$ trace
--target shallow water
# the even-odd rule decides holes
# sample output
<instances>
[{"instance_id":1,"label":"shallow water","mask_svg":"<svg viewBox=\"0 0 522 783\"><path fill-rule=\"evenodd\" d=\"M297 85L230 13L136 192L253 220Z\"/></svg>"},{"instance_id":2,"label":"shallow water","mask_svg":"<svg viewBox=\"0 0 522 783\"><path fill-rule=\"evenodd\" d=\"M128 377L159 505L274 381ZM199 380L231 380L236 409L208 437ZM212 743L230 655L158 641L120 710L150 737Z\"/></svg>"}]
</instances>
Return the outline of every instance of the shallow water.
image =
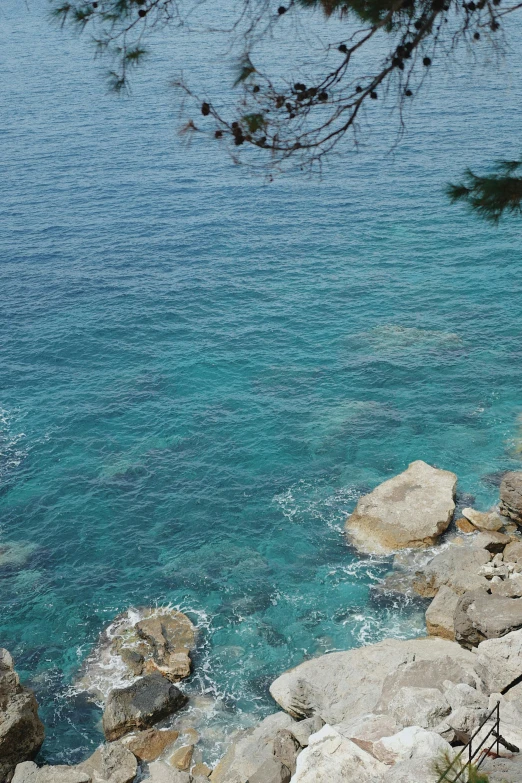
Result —
<instances>
[{"instance_id":1,"label":"shallow water","mask_svg":"<svg viewBox=\"0 0 522 783\"><path fill-rule=\"evenodd\" d=\"M521 466L520 227L515 221L493 230L446 203L441 188L467 164L519 153L521 65L511 53L496 69L477 67L433 78L409 119L407 135L393 155L388 154L395 133L374 131L371 145L334 163L319 181L291 175L267 184L232 164L225 154L202 139L185 148L176 135L177 117L168 81L190 44L159 46L128 101L107 96L87 43L46 26L43 3L8 0L0 12L5 37L1 55L7 75L0 89L3 186L1 193L0 536L14 546L0 557L0 638L36 691L48 731L42 761L79 761L100 739L100 710L73 687L82 662L111 618L128 607L171 604L186 610L202 630L190 692L207 694L208 759L216 758L224 732L273 710L267 686L281 671L307 657L396 635L413 636L424 630L422 606L379 601L369 589L389 569L389 562L355 557L341 535L343 520L360 494L419 458L458 473L460 492L474 495L480 508L496 501L496 472ZM217 64L212 59L199 66L203 77Z\"/></svg>"}]
</instances>

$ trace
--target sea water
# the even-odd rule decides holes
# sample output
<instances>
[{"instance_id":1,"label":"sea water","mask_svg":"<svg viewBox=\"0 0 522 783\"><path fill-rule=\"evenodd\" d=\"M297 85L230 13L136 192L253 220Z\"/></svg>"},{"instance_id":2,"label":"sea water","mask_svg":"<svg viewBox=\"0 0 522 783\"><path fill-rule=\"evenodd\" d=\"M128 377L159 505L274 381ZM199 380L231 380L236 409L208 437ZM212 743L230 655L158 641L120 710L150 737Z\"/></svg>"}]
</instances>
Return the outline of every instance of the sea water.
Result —
<instances>
[{"instance_id":1,"label":"sea water","mask_svg":"<svg viewBox=\"0 0 522 783\"><path fill-rule=\"evenodd\" d=\"M120 99L106 93L101 63L93 60L89 40L49 26L45 2L4 0L0 10L2 81L0 88L1 233L0 496L0 643L11 651L23 679L35 689L48 735L39 759L50 763L79 762L101 741L100 710L76 684L80 666L114 616L129 608L171 605L186 611L200 629L194 676L186 687L205 715L208 759L215 760L227 733L274 710L267 687L280 672L306 658L390 637L416 636L424 631L423 605L384 599L373 588L390 568L390 558L360 558L346 543L341 528L358 497L417 458L458 473L461 501L487 509L496 500L499 471L520 468L522 387L520 223L513 219L495 229L447 203L442 189L466 167L520 154L521 64L511 51L497 61L494 55L437 63L408 114L406 134L395 147L398 118L383 111L367 119L360 149L332 159L319 178L291 172L270 182L235 164L218 143L197 136L188 146L179 136L178 98L169 83L185 62L193 62L192 78L219 96L233 81L224 46L173 33L157 39L147 66L134 77L132 96Z\"/></svg>"}]
</instances>

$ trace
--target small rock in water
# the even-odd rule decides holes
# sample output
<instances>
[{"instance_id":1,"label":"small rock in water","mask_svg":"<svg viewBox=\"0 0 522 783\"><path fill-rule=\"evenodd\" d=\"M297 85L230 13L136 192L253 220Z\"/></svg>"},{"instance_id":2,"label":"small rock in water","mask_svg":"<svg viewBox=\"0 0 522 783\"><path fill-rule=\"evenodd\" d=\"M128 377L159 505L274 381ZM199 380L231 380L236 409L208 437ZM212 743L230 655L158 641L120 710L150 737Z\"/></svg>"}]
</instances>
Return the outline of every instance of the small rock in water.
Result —
<instances>
[{"instance_id":1,"label":"small rock in water","mask_svg":"<svg viewBox=\"0 0 522 783\"><path fill-rule=\"evenodd\" d=\"M436 469L420 460L410 464L406 471L382 483L368 495L360 498L355 510L346 521L345 528L353 544L362 552L381 554L403 548L414 547L418 548L432 546L449 525L455 508L456 475L448 471Z\"/></svg>"},{"instance_id":2,"label":"small rock in water","mask_svg":"<svg viewBox=\"0 0 522 783\"><path fill-rule=\"evenodd\" d=\"M112 690L107 700L103 717L103 726L106 738L111 741L115 740L136 729L148 728L166 716L180 709L187 701L187 697L174 685L160 674L146 675L127 688Z\"/></svg>"}]
</instances>

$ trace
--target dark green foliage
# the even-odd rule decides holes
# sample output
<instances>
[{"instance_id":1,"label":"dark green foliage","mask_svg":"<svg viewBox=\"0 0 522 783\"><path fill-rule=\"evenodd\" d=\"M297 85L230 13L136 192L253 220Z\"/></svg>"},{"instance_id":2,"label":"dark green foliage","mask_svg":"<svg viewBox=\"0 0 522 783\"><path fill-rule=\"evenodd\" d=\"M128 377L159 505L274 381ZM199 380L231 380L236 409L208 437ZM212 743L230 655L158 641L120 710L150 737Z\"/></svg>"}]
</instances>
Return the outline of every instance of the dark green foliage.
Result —
<instances>
[{"instance_id":1,"label":"dark green foliage","mask_svg":"<svg viewBox=\"0 0 522 783\"><path fill-rule=\"evenodd\" d=\"M480 783L489 783L489 777L486 773L481 771L476 765L467 763L460 757L452 758L445 753L433 765L434 772L439 776L440 783Z\"/></svg>"},{"instance_id":2,"label":"dark green foliage","mask_svg":"<svg viewBox=\"0 0 522 783\"><path fill-rule=\"evenodd\" d=\"M322 161L350 131L357 143L361 110L366 106L369 117L377 115L379 103L394 100L402 123L402 108L417 94L434 62L443 68L449 53L462 42L480 48L493 45L505 15L522 7L517 4L497 10L501 0L327 0L295 0L283 6L239 0L237 26L231 25L231 41L240 41L238 30L245 30L234 86L237 90L232 108L228 100L210 102L192 92L185 79L175 85L191 99L201 119L197 126L189 117L182 132L195 131L229 142L235 161L239 161L240 146L254 147L267 167L283 168L288 164L312 168L321 165ZM185 20L200 3L196 0L51 0L51 16L61 24L70 23L80 29L90 28L98 53L113 59L108 81L111 89L119 93L127 88L130 68L141 63L147 53L143 43L148 32L171 24L185 30ZM286 76L296 70L291 61L283 66L282 73L268 74L256 68L256 45L279 23L294 36L299 25L289 24L286 17L299 15L305 19L308 9L319 9L327 16L335 15L347 24L346 34L330 44L325 69L307 77L307 84ZM499 163L489 176L480 177L467 170L461 183L447 187L450 200L466 202L479 215L497 224L503 214L522 212L522 178L516 175L520 162Z\"/></svg>"},{"instance_id":3,"label":"dark green foliage","mask_svg":"<svg viewBox=\"0 0 522 783\"><path fill-rule=\"evenodd\" d=\"M464 173L462 182L457 184L448 184L447 193L452 202L463 201L478 215L497 225L504 214L515 214L520 215L522 211L522 177L515 174L522 165L522 161L500 161L495 164L492 174L484 176L478 176L469 169Z\"/></svg>"}]
</instances>

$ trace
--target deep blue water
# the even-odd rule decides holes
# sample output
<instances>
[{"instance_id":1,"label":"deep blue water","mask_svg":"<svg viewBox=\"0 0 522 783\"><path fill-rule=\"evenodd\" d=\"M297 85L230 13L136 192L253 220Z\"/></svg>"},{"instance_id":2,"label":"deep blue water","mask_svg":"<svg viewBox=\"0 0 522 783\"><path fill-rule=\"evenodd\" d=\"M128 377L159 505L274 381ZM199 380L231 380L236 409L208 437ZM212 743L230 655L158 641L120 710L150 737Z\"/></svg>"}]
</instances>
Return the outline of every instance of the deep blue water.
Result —
<instances>
[{"instance_id":1,"label":"deep blue water","mask_svg":"<svg viewBox=\"0 0 522 783\"><path fill-rule=\"evenodd\" d=\"M108 622L126 607L172 603L188 611L202 629L195 676L187 688L219 699L210 721L233 729L272 709L266 686L278 673L308 656L395 635L415 635L424 629L421 607L388 605L371 597L370 585L388 569L388 562L360 560L343 541L342 523L359 495L417 458L457 472L460 491L474 495L479 508L494 503L497 491L487 474L520 466L522 387L520 224L513 220L494 230L446 203L442 187L466 165L520 153L522 68L514 52L498 63L435 70L408 121L408 133L391 155L397 122L381 111L361 152L334 159L321 179L289 174L270 184L233 164L224 151L201 138L186 147L179 138L176 99L168 82L184 59L192 57L196 76L218 92L230 77L217 43L205 60L193 40L173 36L157 43L147 69L136 77L132 97L120 100L108 94L87 42L48 26L43 1L4 0L1 10L0 249L0 541L19 543L18 560L0 565L0 643L10 649L24 678L36 689L48 731L41 758L50 761L80 760L100 739L100 710L72 688L79 666Z\"/></svg>"}]
</instances>

